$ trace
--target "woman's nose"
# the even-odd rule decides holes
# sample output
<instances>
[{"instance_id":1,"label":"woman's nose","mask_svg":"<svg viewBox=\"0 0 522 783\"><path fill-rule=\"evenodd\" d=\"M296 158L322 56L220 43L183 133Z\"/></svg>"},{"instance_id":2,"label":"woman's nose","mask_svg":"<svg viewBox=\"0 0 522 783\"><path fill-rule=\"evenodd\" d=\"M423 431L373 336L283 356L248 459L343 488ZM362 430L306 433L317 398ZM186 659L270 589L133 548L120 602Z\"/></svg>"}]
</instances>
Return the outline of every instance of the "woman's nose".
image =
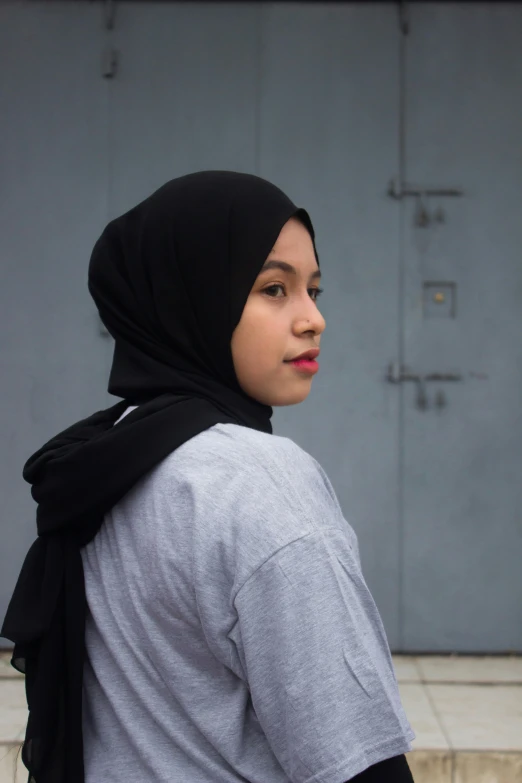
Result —
<instances>
[{"instance_id":1,"label":"woman's nose","mask_svg":"<svg viewBox=\"0 0 522 783\"><path fill-rule=\"evenodd\" d=\"M326 324L325 320L316 306L312 304L311 310L304 314L301 324L303 331L312 330L318 335L324 331Z\"/></svg>"}]
</instances>

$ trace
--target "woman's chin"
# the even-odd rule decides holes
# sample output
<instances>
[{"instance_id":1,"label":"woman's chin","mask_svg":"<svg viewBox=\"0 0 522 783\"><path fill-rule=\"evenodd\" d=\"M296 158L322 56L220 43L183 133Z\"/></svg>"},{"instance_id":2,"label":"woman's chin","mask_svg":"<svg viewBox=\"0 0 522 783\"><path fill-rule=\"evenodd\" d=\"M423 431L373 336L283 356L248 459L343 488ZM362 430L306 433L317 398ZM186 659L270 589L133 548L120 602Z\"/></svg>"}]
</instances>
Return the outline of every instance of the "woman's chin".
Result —
<instances>
[{"instance_id":1,"label":"woman's chin","mask_svg":"<svg viewBox=\"0 0 522 783\"><path fill-rule=\"evenodd\" d=\"M299 404L307 398L310 392L312 379L310 378L308 382L304 381L301 382L298 388L294 388L286 390L284 393L280 390L271 397L271 401L266 403L267 404L273 407L281 407Z\"/></svg>"}]
</instances>

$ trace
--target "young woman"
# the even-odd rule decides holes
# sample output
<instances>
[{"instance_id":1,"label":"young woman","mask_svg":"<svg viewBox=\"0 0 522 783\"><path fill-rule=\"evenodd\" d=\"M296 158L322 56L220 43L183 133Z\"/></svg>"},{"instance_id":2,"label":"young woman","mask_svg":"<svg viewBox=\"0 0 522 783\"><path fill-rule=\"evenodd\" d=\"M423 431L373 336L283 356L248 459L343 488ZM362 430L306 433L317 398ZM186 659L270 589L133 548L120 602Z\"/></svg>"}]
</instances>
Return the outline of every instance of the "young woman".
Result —
<instances>
[{"instance_id":1,"label":"young woman","mask_svg":"<svg viewBox=\"0 0 522 783\"><path fill-rule=\"evenodd\" d=\"M28 462L23 470L37 504L38 537L27 556L1 632L15 643L13 666L26 673L29 719L22 757L35 783L320 783L412 781L405 755L414 736L403 711L383 626L361 571L356 535L343 516L331 484L318 463L291 440L271 434L272 406L299 404L309 395L325 323L318 307L320 269L310 217L273 185L257 177L230 172L202 172L170 181L144 201L107 226L94 248L89 269L89 290L116 345L108 390L122 401L75 424L44 445Z\"/></svg>"}]
</instances>

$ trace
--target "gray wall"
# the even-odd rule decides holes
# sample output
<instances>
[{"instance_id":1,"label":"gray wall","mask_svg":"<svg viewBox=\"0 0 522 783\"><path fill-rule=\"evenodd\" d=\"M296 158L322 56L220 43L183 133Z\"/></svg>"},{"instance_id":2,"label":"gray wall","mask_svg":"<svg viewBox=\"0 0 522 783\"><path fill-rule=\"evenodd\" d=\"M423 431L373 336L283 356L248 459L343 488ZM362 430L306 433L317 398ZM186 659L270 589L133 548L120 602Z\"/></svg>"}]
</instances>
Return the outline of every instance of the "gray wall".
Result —
<instances>
[{"instance_id":1,"label":"gray wall","mask_svg":"<svg viewBox=\"0 0 522 783\"><path fill-rule=\"evenodd\" d=\"M102 335L85 282L91 248L107 221L130 207L168 179L197 169L224 168L255 172L276 182L311 211L317 231L325 291L320 304L328 325L322 340L321 369L306 403L274 412L275 432L290 436L321 461L359 538L364 569L394 650L491 652L522 649L522 523L522 427L520 415L522 297L520 139L522 135L522 7L502 3L410 4L410 35L402 36L395 4L257 3L117 3L114 30L105 30L102 3L7 2L0 5L0 151L1 158L0 271L2 412L1 427L0 615L4 610L35 528L35 507L20 472L26 460L43 442L74 421L116 401L106 393L112 341ZM392 200L385 192L391 177L423 187L460 187L463 197L426 199L428 212L444 209L446 222L416 226L416 199ZM414 383L391 384L385 379L389 362L404 363L415 373L451 372L462 376L460 383L427 383L429 408L418 409ZM458 294L455 318L422 297L424 282L452 282ZM101 77L102 54L109 47L120 53L115 79ZM445 391L447 407L434 406L436 391Z\"/></svg>"}]
</instances>

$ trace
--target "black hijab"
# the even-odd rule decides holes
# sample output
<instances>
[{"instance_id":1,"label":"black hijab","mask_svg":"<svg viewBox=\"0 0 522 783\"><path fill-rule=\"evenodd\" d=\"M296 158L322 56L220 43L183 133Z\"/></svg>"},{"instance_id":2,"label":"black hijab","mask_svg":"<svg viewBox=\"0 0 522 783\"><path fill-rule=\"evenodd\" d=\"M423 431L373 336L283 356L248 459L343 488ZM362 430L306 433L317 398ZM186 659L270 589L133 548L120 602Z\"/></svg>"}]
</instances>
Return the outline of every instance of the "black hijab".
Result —
<instances>
[{"instance_id":1,"label":"black hijab","mask_svg":"<svg viewBox=\"0 0 522 783\"><path fill-rule=\"evenodd\" d=\"M134 208L108 224L94 247L89 266L88 286L103 321L116 343L108 390L123 400L82 420L52 438L27 461L23 473L37 504L37 538L28 552L6 614L1 634L15 643L12 665L24 674L29 715L22 756L33 783L83 783L82 694L86 601L80 549L95 537L107 513L143 475L184 442L218 422L231 422L270 433L272 408L259 403L242 391L235 374L230 343L251 289L284 224L292 215L300 219L315 239L309 216L271 183L251 175L219 171L198 173L171 180ZM113 428L127 406L140 405Z\"/></svg>"}]
</instances>

